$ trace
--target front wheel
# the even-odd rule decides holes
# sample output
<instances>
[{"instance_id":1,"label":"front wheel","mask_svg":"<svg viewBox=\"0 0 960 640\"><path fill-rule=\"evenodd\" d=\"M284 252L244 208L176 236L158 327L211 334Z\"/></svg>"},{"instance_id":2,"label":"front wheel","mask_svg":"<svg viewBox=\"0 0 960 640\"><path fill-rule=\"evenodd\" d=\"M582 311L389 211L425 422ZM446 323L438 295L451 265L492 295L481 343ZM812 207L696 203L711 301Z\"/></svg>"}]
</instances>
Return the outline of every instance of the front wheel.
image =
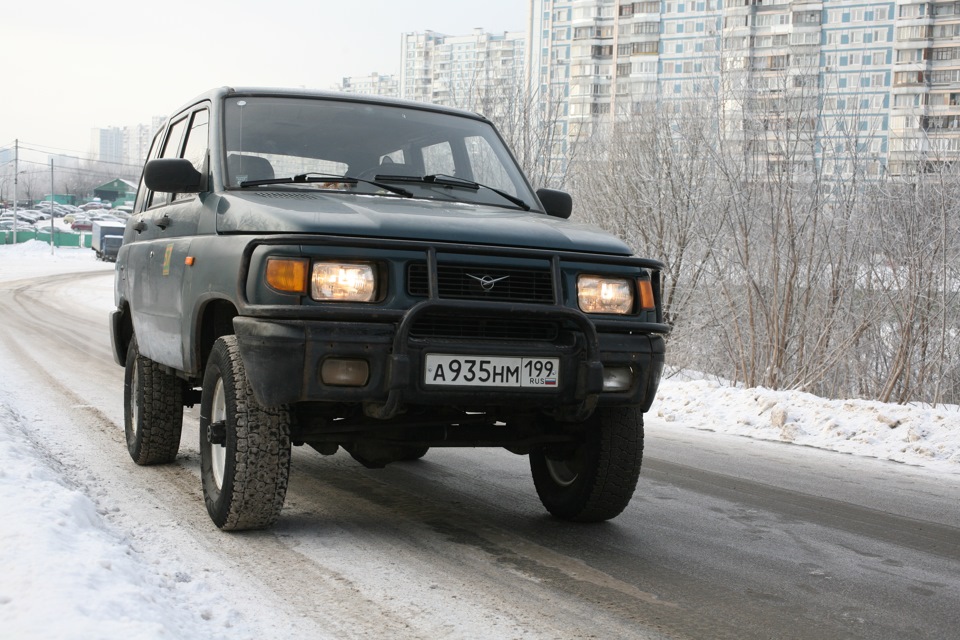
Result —
<instances>
[{"instance_id":1,"label":"front wheel","mask_svg":"<svg viewBox=\"0 0 960 640\"><path fill-rule=\"evenodd\" d=\"M577 522L598 522L613 518L620 514L630 502L638 481L642 461L643 441L642 412L631 407L598 408L585 425L583 441L575 445L551 446L536 449L530 453L531 472L538 495L545 508L556 517Z\"/></svg>"},{"instance_id":2,"label":"front wheel","mask_svg":"<svg viewBox=\"0 0 960 640\"><path fill-rule=\"evenodd\" d=\"M291 446L289 433L290 415L287 406L265 407L259 404L248 382L235 337L227 336L217 340L210 355L202 386L200 426L201 474L204 497L208 512L214 523L223 530L255 529L268 527L278 520L284 502L290 468Z\"/></svg>"}]
</instances>

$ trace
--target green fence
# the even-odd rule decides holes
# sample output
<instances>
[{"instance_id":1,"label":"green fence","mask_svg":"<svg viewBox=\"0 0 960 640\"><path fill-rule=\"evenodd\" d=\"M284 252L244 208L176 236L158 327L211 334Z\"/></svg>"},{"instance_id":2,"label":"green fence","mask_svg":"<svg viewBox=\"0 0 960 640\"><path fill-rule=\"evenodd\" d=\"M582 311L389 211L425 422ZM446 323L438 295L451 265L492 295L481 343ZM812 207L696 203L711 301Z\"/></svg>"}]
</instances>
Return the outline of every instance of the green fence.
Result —
<instances>
[{"instance_id":1,"label":"green fence","mask_svg":"<svg viewBox=\"0 0 960 640\"><path fill-rule=\"evenodd\" d=\"M92 241L92 235L88 233L77 233L68 231L56 230L54 233L54 245L58 247L83 247L90 248ZM18 229L16 233L16 243L23 243L31 240L35 240L49 244L51 235L49 230L20 230ZM14 243L14 233L11 231L0 232L0 244L9 245Z\"/></svg>"}]
</instances>

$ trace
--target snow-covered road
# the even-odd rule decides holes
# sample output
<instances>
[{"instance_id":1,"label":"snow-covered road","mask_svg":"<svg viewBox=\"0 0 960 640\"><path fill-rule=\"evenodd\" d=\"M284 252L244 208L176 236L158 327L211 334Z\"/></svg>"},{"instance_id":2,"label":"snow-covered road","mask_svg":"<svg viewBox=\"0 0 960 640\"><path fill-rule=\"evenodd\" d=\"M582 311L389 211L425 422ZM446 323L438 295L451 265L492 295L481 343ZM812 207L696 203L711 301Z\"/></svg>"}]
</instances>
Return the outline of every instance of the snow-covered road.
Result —
<instances>
[{"instance_id":1,"label":"snow-covered road","mask_svg":"<svg viewBox=\"0 0 960 640\"><path fill-rule=\"evenodd\" d=\"M398 638L765 637L790 627L793 637L936 637L949 627L960 592L960 413L957 407L906 407L856 401L826 401L806 394L736 389L703 380L667 380L647 422L647 461L636 498L624 515L607 525L584 528L546 518L532 488L525 459L497 450L433 450L424 461L370 471L343 455L327 458L297 450L284 515L272 531L229 535L211 526L200 498L195 418L188 412L178 463L162 468L138 468L127 457L122 428L122 371L110 358L105 316L112 304L112 266L96 262L89 250L51 250L35 244L0 248L0 574L0 637L113 638L393 637Z\"/></svg>"}]
</instances>

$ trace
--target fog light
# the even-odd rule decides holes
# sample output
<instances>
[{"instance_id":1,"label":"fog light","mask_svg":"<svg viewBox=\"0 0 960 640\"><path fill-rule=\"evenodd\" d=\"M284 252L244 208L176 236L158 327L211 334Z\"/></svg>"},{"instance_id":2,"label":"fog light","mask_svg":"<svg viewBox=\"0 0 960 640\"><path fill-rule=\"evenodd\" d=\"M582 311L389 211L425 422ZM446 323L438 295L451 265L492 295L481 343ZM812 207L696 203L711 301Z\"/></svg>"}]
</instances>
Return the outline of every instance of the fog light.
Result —
<instances>
[{"instance_id":1,"label":"fog light","mask_svg":"<svg viewBox=\"0 0 960 640\"><path fill-rule=\"evenodd\" d=\"M633 375L632 368L628 367L604 367L603 388L604 391L625 391L630 389L632 382Z\"/></svg>"},{"instance_id":2,"label":"fog light","mask_svg":"<svg viewBox=\"0 0 960 640\"><path fill-rule=\"evenodd\" d=\"M367 383L369 376L369 366L365 360L330 358L323 362L321 368L321 379L324 384L334 386L362 386Z\"/></svg>"}]
</instances>

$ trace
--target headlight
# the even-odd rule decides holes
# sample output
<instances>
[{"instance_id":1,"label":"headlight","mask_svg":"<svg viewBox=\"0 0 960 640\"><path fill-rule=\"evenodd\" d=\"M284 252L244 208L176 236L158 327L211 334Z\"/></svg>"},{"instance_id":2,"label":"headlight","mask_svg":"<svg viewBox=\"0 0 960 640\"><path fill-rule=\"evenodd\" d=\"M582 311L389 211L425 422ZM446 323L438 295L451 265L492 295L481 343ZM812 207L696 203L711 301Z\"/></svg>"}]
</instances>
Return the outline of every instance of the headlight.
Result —
<instances>
[{"instance_id":1,"label":"headlight","mask_svg":"<svg viewBox=\"0 0 960 640\"><path fill-rule=\"evenodd\" d=\"M634 305L633 288L630 279L585 275L580 275L577 283L578 297L578 303L581 310L587 313L630 314L633 309Z\"/></svg>"},{"instance_id":2,"label":"headlight","mask_svg":"<svg viewBox=\"0 0 960 640\"><path fill-rule=\"evenodd\" d=\"M367 302L374 301L376 294L376 280L373 265L367 264L322 262L313 264L311 281L311 297L319 301L336 301Z\"/></svg>"}]
</instances>

